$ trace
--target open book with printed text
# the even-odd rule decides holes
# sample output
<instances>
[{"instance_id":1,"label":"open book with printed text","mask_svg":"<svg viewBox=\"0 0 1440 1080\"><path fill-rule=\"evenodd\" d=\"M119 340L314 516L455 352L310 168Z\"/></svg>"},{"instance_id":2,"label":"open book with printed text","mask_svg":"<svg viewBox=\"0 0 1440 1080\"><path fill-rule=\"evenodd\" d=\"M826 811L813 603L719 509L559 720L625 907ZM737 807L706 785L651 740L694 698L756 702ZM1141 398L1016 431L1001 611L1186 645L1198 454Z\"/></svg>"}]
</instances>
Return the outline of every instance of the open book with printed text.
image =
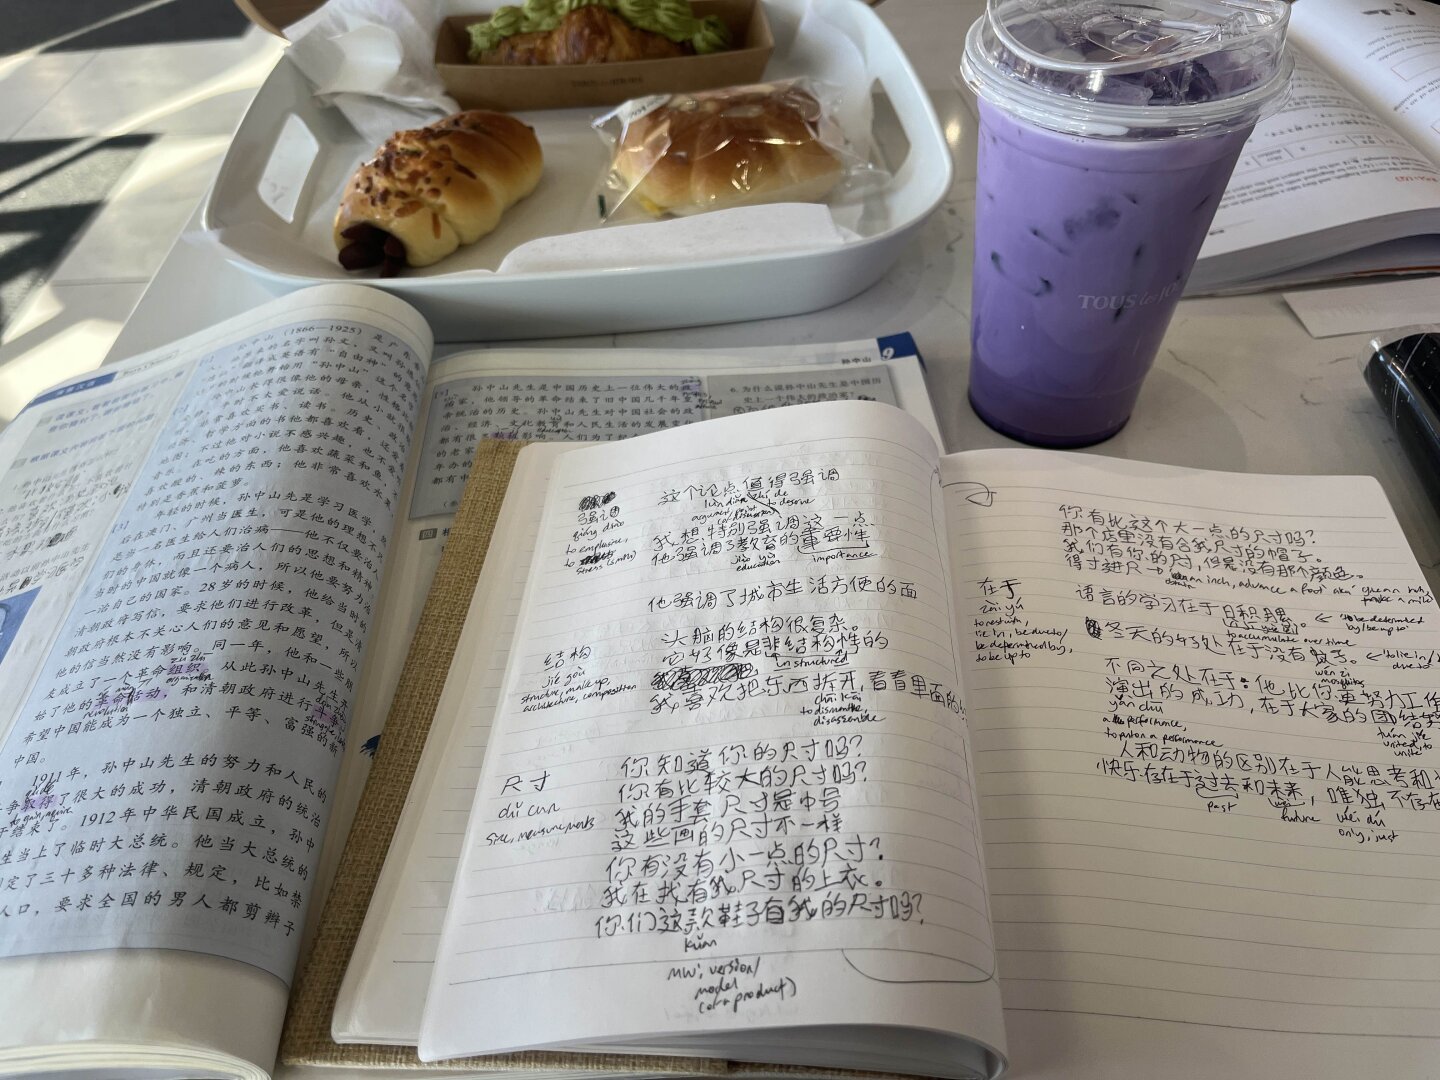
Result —
<instances>
[{"instance_id":1,"label":"open book with printed text","mask_svg":"<svg viewBox=\"0 0 1440 1080\"><path fill-rule=\"evenodd\" d=\"M1440 271L1440 6L1424 0L1307 0L1292 5L1289 38L1298 60L1290 97L1280 112L1262 121L1247 142L1188 285L1190 293L1301 284L1374 273L1415 273Z\"/></svg>"}]
</instances>

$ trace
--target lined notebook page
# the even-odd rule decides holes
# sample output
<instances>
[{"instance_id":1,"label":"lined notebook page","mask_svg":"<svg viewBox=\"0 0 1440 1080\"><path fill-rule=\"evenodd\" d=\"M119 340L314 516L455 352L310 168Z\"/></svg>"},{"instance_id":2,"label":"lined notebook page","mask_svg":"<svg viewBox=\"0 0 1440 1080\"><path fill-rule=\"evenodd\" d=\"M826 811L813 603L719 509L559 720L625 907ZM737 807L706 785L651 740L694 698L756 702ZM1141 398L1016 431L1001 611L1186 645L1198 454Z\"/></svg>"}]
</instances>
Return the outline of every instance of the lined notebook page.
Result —
<instances>
[{"instance_id":1,"label":"lined notebook page","mask_svg":"<svg viewBox=\"0 0 1440 1080\"><path fill-rule=\"evenodd\" d=\"M429 737L338 995L332 1022L332 1036L339 1042L417 1044L425 995L507 659L532 554L552 462L566 449L562 444L538 444L525 449L518 459L456 651L458 659L435 710Z\"/></svg>"},{"instance_id":2,"label":"lined notebook page","mask_svg":"<svg viewBox=\"0 0 1440 1080\"><path fill-rule=\"evenodd\" d=\"M1432 1070L1440 1055L1440 875L1440 647L1435 602L1376 483L1366 478L1274 478L1202 473L1071 455L994 450L953 456L942 463L972 731L1006 1014L1050 1013L1046 1025L1026 1017L1025 1030L1052 1035L1037 1045L1012 1038L1018 1065L1049 1054L1056 1075L1106 1075L1119 1050L1111 1043L1101 1061L1068 1052L1058 1032L1084 1029L1068 1017L1089 1014L1211 1025L1227 1033L1204 1064L1211 1076L1228 1064L1248 1076L1295 1063L1252 1059L1240 1050L1287 1040L1243 1040L1245 1031L1398 1036L1355 1041L1356 1060ZM1187 1036L1174 1023L1138 1036L1141 1043ZM1169 1076L1184 1073L1186 1061L1170 1057Z\"/></svg>"},{"instance_id":3,"label":"lined notebook page","mask_svg":"<svg viewBox=\"0 0 1440 1080\"><path fill-rule=\"evenodd\" d=\"M944 1031L968 1020L982 1042L1001 1046L992 952L956 674L933 440L911 418L876 404L838 403L726 420L566 454L556 465L510 667L441 941L419 1046L423 1060L540 1046L819 1023L909 1023Z\"/></svg>"}]
</instances>

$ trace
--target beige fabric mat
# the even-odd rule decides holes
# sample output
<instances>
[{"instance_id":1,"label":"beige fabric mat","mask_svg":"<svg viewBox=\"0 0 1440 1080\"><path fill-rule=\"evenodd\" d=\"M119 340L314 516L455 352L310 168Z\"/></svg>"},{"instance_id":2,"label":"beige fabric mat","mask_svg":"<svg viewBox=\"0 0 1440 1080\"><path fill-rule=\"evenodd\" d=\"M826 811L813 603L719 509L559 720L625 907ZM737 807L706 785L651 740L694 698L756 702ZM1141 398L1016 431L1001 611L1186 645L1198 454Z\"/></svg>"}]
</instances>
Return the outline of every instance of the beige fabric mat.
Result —
<instances>
[{"instance_id":1,"label":"beige fabric mat","mask_svg":"<svg viewBox=\"0 0 1440 1080\"><path fill-rule=\"evenodd\" d=\"M310 949L293 987L278 1057L284 1064L402 1069L446 1069L468 1073L514 1072L739 1077L880 1077L884 1074L728 1062L717 1059L536 1051L458 1059L442 1063L421 1063L414 1048L368 1044L336 1044L329 1033L338 992L427 737L510 477L523 442L485 439L478 447L467 484L417 627L337 871Z\"/></svg>"}]
</instances>

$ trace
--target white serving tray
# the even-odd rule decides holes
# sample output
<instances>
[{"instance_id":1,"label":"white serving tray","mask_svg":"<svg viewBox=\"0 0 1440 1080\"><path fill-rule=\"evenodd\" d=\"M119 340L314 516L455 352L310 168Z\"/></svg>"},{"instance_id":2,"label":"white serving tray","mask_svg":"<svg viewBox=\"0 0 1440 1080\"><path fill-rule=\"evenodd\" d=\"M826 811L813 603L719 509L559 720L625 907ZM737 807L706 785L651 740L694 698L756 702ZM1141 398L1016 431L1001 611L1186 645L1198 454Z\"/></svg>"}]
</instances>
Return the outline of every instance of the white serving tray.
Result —
<instances>
[{"instance_id":1,"label":"white serving tray","mask_svg":"<svg viewBox=\"0 0 1440 1080\"><path fill-rule=\"evenodd\" d=\"M948 146L927 95L899 46L875 13L857 0L812 0L810 15L854 43L876 100L872 135L877 157L894 174L880 191L867 196L856 217L845 222L858 237L839 246L654 265L526 273L493 273L506 253L527 240L600 227L596 201L607 153L589 122L604 110L549 110L517 114L537 130L547 167L537 192L510 209L495 232L435 265L388 279L344 271L336 261L330 226L342 187L358 163L375 151L336 109L318 104L305 77L284 57L269 75L239 126L203 210L202 227L232 263L267 283L290 289L327 281L366 281L405 298L427 317L438 340L495 340L630 331L774 317L815 310L849 298L878 280L898 257L906 241L941 201L951 185L953 169ZM799 32L807 0L764 0L777 42L766 78L807 75L814 44Z\"/></svg>"}]
</instances>

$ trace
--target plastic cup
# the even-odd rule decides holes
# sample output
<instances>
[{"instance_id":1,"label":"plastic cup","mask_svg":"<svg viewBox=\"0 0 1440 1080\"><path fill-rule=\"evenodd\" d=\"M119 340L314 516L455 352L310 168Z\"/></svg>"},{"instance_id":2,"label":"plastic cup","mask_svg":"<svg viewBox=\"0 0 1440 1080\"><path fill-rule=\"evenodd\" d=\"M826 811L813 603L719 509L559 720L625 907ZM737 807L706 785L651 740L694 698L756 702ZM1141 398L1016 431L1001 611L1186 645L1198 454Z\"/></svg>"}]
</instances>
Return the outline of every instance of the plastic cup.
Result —
<instances>
[{"instance_id":1,"label":"plastic cup","mask_svg":"<svg viewBox=\"0 0 1440 1080\"><path fill-rule=\"evenodd\" d=\"M1111 437L1127 423L1245 140L1259 117L1282 101L1292 65L1284 44L1289 8L1280 0L1206 0L1133 4L1103 0L993 0L968 33L961 73L979 97L980 118L969 398L973 409L990 426L1021 441L1048 446L1083 446Z\"/></svg>"}]
</instances>

